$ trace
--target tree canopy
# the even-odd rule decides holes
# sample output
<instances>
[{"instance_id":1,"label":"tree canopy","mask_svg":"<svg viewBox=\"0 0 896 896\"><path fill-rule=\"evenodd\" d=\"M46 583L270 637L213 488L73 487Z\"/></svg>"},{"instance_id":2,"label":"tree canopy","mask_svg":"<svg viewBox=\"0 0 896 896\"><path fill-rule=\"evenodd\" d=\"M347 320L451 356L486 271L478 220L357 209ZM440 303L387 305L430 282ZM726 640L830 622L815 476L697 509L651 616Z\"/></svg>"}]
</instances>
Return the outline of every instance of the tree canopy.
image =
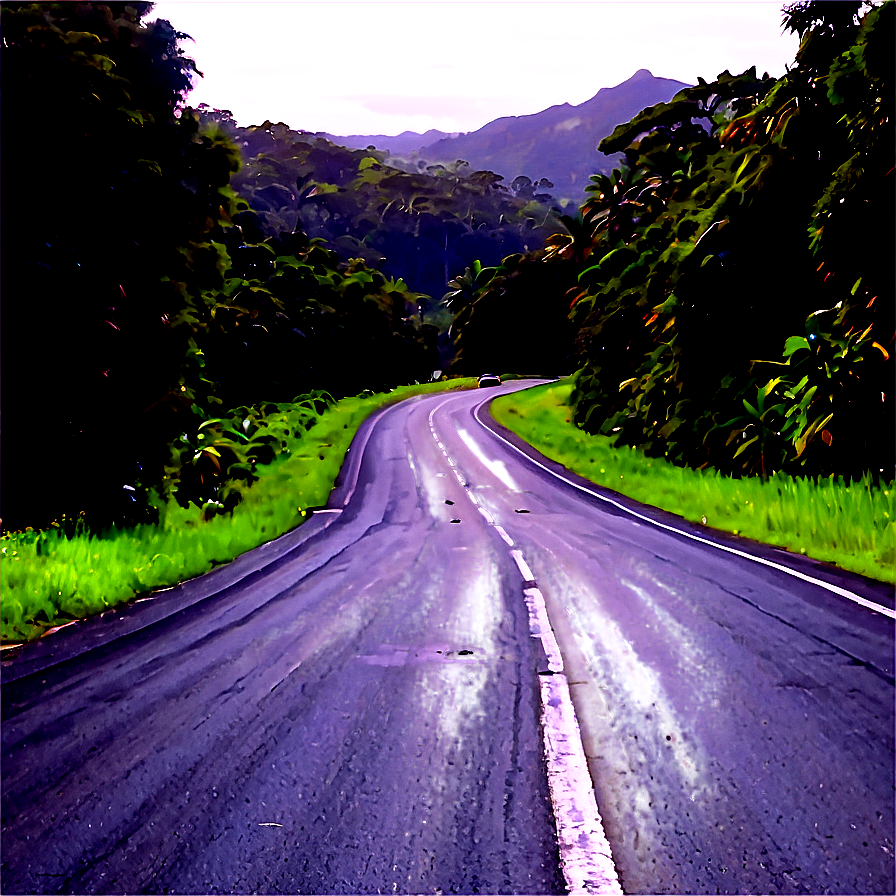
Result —
<instances>
[{"instance_id":1,"label":"tree canopy","mask_svg":"<svg viewBox=\"0 0 896 896\"><path fill-rule=\"evenodd\" d=\"M242 162L224 121L207 120L184 104L196 66L180 49L181 34L166 21L146 21L152 4L5 4L1 7L4 120L23 124L3 129L2 209L4 224L3 304L4 376L3 526L35 526L83 512L94 527L151 518L160 497L214 504L232 466L253 465L268 455L259 441L249 454L240 433L213 423L235 407L283 401L325 388L335 396L429 377L438 364L434 328L422 324L419 294L354 257L344 261L304 233L295 221L272 223L251 211L230 185ZM50 120L53 128L24 129L25 122ZM217 426L216 445L205 438Z\"/></svg>"},{"instance_id":2,"label":"tree canopy","mask_svg":"<svg viewBox=\"0 0 896 896\"><path fill-rule=\"evenodd\" d=\"M213 227L231 213L234 196L228 182L239 161L228 141L200 132L198 121L182 104L196 67L178 46L180 35L167 21L145 22L150 3L6 3L2 4L3 151L2 188L4 255L2 271L4 357L4 524L38 523L63 511L88 511L107 520L117 517L131 503L127 489L147 464L160 463L165 449L153 432L172 429L171 421L188 401L186 381L192 332L185 319L201 301L201 290L218 285L219 257L206 238Z\"/></svg>"},{"instance_id":3,"label":"tree canopy","mask_svg":"<svg viewBox=\"0 0 896 896\"><path fill-rule=\"evenodd\" d=\"M239 127L223 113L209 110L206 114L228 123L228 131L240 148L245 162L231 183L261 219L266 236L285 230L301 229L314 238L320 238L345 261L353 257L362 258L391 278L401 278L415 291L438 300L448 280L476 260L493 266L510 254L537 249L555 228L556 219L548 196L529 177L519 177L506 186L500 173L477 171L461 158L449 164L410 166L405 170L386 163L386 153L374 149L356 150L338 146L321 137L268 121L253 127Z\"/></svg>"}]
</instances>

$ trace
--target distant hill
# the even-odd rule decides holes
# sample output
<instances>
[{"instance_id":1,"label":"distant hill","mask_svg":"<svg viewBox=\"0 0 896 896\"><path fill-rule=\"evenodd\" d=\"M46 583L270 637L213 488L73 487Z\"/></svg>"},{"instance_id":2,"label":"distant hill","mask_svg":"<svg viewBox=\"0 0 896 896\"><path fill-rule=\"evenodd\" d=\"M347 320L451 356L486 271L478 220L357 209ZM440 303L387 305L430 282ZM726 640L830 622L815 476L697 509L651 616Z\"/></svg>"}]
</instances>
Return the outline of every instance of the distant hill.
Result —
<instances>
[{"instance_id":1,"label":"distant hill","mask_svg":"<svg viewBox=\"0 0 896 896\"><path fill-rule=\"evenodd\" d=\"M601 89L593 98L577 106L566 104L551 107L536 114L498 119L471 133L454 138L441 140L426 147L421 154L432 160L441 162L465 159L476 169L487 169L503 175L506 183L521 174L534 179L546 178L555 185L550 191L556 197L581 201L591 174L611 171L618 156L608 156L597 151L597 144L620 124L630 120L643 109L660 102L667 102L680 90L690 85L678 81L656 77L642 68L626 81L614 87Z\"/></svg>"},{"instance_id":2,"label":"distant hill","mask_svg":"<svg viewBox=\"0 0 896 896\"><path fill-rule=\"evenodd\" d=\"M476 170L490 170L503 176L508 185L521 174L535 181L545 177L555 185L549 192L558 199L569 199L578 204L584 198L590 175L598 172L609 173L617 162L618 155L609 156L597 151L597 144L620 124L630 120L643 109L660 102L667 102L680 90L691 85L671 79L654 77L650 71L643 68L618 86L600 89L595 96L580 105L558 105L530 115L497 119L470 133L430 138L434 131L419 135L407 132L397 137L340 137L326 135L334 142L359 148L372 145L400 156L416 149L421 160L442 163L464 159Z\"/></svg>"},{"instance_id":3,"label":"distant hill","mask_svg":"<svg viewBox=\"0 0 896 896\"><path fill-rule=\"evenodd\" d=\"M320 135L337 144L353 149L365 149L370 145L396 156L406 156L415 151L419 151L428 144L458 136L435 129L431 129L422 134L410 131L405 131L395 136L379 135L359 135L337 136L322 132Z\"/></svg>"}]
</instances>

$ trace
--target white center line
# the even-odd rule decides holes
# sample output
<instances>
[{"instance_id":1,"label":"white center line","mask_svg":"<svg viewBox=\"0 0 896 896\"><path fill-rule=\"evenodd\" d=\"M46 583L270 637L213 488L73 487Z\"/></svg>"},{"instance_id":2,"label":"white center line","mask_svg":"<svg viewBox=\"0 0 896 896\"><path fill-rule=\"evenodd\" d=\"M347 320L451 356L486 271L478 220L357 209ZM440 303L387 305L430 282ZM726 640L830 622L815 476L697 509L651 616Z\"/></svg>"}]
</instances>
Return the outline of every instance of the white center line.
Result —
<instances>
[{"instance_id":1,"label":"white center line","mask_svg":"<svg viewBox=\"0 0 896 896\"><path fill-rule=\"evenodd\" d=\"M549 787L554 810L562 871L570 894L622 894L609 843L604 831L582 745L580 733L565 674L539 675L542 704L542 720Z\"/></svg>"},{"instance_id":2,"label":"white center line","mask_svg":"<svg viewBox=\"0 0 896 896\"><path fill-rule=\"evenodd\" d=\"M541 641L548 667L539 677L542 708L541 721L548 780L558 837L561 866L569 894L610 894L622 896L622 891L598 809L567 679L564 673L561 653L548 617L542 593L535 584L534 574L519 549L509 551L523 579L531 636ZM459 430L459 434L478 460L507 485L516 490L503 463L488 461L466 431ZM507 545L514 548L514 541L481 504L477 496L468 490L466 495ZM433 422L434 409L429 415L431 431L460 484L466 486L463 478L435 433Z\"/></svg>"},{"instance_id":3,"label":"white center line","mask_svg":"<svg viewBox=\"0 0 896 896\"><path fill-rule=\"evenodd\" d=\"M529 613L529 623L532 636L540 638L548 661L548 670L553 673L563 673L564 670L561 653L548 617L542 593L537 587L524 588L524 595Z\"/></svg>"},{"instance_id":4,"label":"white center line","mask_svg":"<svg viewBox=\"0 0 896 896\"><path fill-rule=\"evenodd\" d=\"M512 550L510 553L516 564L525 582L531 582L535 580L535 578L524 558L521 551L517 550Z\"/></svg>"},{"instance_id":5,"label":"white center line","mask_svg":"<svg viewBox=\"0 0 896 896\"><path fill-rule=\"evenodd\" d=\"M515 544L513 540L501 526L495 525L495 530L504 541L512 548Z\"/></svg>"}]
</instances>

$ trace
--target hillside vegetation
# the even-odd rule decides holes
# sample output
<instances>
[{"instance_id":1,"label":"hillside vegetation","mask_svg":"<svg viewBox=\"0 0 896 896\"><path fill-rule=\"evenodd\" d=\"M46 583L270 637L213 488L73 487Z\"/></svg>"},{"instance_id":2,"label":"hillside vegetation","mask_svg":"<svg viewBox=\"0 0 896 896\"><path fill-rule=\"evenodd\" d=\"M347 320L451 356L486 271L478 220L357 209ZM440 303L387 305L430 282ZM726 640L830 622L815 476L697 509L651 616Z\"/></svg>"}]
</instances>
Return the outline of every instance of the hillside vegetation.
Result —
<instances>
[{"instance_id":1,"label":"hillside vegetation","mask_svg":"<svg viewBox=\"0 0 896 896\"><path fill-rule=\"evenodd\" d=\"M455 326L461 346L485 346L499 340L504 309L531 306L548 269L555 283L574 281L564 296L542 294L540 322L569 316L573 331L575 386L570 399L576 424L586 431L610 436L617 447L633 445L683 466L713 467L727 474L767 477L780 470L799 475L892 478L894 467L893 115L892 1L862 12L862 3L804 3L787 6L784 22L803 39L793 68L781 79L727 73L679 92L671 101L644 110L600 143L602 151L623 151L625 163L609 175L593 175L588 198L576 214L562 217L568 232L549 238L545 249L514 261L512 275L500 267L478 274ZM522 369L531 367L529 352L522 349L504 363Z\"/></svg>"},{"instance_id":2,"label":"hillside vegetation","mask_svg":"<svg viewBox=\"0 0 896 896\"><path fill-rule=\"evenodd\" d=\"M459 157L446 164L397 167L387 163L387 153L372 149L354 150L332 144L324 138L267 121L258 126L239 127L224 110L203 110L199 120L216 125L236 143L244 163L231 179L231 185L259 218L264 238L297 229L322 240L343 262L358 257L390 278L403 280L414 291L423 294L424 313L435 312L448 280L476 260L495 265L506 255L538 248L558 227L550 196L539 192L526 177L505 184L501 173L476 169Z\"/></svg>"}]
</instances>

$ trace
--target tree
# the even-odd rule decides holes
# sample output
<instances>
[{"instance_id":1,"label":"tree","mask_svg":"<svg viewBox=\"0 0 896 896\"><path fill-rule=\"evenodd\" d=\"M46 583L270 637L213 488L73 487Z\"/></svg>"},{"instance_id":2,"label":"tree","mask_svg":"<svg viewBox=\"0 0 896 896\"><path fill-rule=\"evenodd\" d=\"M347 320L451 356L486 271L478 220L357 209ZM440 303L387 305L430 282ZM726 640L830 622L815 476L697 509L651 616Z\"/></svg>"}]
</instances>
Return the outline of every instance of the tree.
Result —
<instances>
[{"instance_id":1,"label":"tree","mask_svg":"<svg viewBox=\"0 0 896 896\"><path fill-rule=\"evenodd\" d=\"M360 257L392 279L402 278L412 290L428 296L441 296L448 281L478 259L485 265L497 265L505 256L539 247L554 225L544 194L519 199L501 184L502 176L491 171L472 171L464 159L423 171L412 165L406 171L386 163L386 154L375 149L353 150L337 146L318 136L267 123L235 130L234 136L243 148L246 164L234 178L234 187L263 221L268 236L293 227L325 240L343 261ZM426 311L436 310L426 301Z\"/></svg>"},{"instance_id":2,"label":"tree","mask_svg":"<svg viewBox=\"0 0 896 896\"><path fill-rule=\"evenodd\" d=\"M682 90L671 102L648 108L600 143L602 152L624 151L625 163L610 178L598 175L570 235L553 237L546 261L577 265L580 285L572 297L580 366L573 395L576 423L680 463L716 466L728 472L768 475L776 469L813 474L858 476L868 471L891 475L893 467L893 136L892 32L894 4L806 3L787 6L783 21L802 36L795 66L777 81L750 71Z\"/></svg>"},{"instance_id":3,"label":"tree","mask_svg":"<svg viewBox=\"0 0 896 896\"><path fill-rule=\"evenodd\" d=\"M166 21L147 22L152 3L3 3L2 7L3 144L2 213L4 224L3 305L4 526L41 525L60 515L85 511L95 526L128 519L135 485L146 470L163 466L167 442L201 386L201 358L191 346L205 294L221 282L222 256L207 234L232 212L234 197L228 181L239 162L234 148L221 132L204 133L184 101L197 67L177 45L182 36Z\"/></svg>"},{"instance_id":4,"label":"tree","mask_svg":"<svg viewBox=\"0 0 896 896\"><path fill-rule=\"evenodd\" d=\"M496 267L484 267L477 261L449 283L450 290L444 297L455 316L450 329L458 353L451 366L452 371L476 376L486 371L541 373L562 373L568 370L571 360L572 327L568 319L565 296L575 282L575 272L565 265L542 263L545 250L530 253L509 255Z\"/></svg>"}]
</instances>

